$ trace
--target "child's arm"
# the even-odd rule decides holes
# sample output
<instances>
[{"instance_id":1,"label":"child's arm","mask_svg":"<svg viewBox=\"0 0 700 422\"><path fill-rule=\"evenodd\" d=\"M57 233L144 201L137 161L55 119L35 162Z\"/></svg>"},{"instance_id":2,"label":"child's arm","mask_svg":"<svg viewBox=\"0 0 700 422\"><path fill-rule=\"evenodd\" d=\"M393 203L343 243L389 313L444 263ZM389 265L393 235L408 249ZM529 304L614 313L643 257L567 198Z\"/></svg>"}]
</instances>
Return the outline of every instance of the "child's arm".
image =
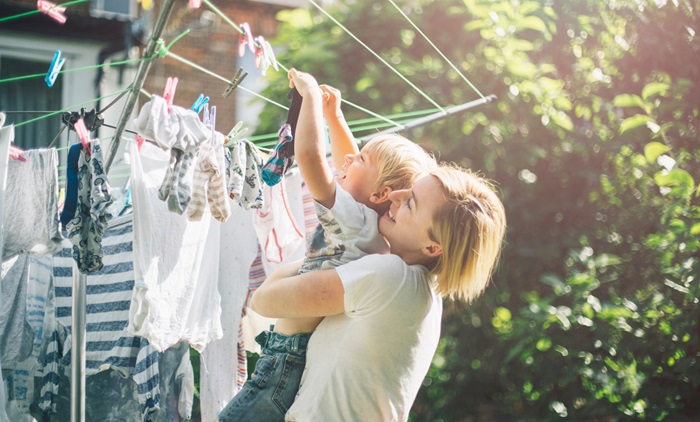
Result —
<instances>
[{"instance_id":1,"label":"child's arm","mask_svg":"<svg viewBox=\"0 0 700 422\"><path fill-rule=\"evenodd\" d=\"M335 181L330 166L326 160L325 145L325 132L323 123L322 100L322 94L317 82L311 75L291 69L289 73L290 86L296 87L303 99L297 124L294 143L295 158L302 176L312 197L326 208L332 208L335 201Z\"/></svg>"},{"instance_id":2,"label":"child's arm","mask_svg":"<svg viewBox=\"0 0 700 422\"><path fill-rule=\"evenodd\" d=\"M355 140L348 126L344 116L341 110L341 94L339 90L328 85L319 85L323 92L323 113L329 130L331 149L331 155L335 166L338 173L340 173L347 154L355 154L359 153L359 149Z\"/></svg>"}]
</instances>

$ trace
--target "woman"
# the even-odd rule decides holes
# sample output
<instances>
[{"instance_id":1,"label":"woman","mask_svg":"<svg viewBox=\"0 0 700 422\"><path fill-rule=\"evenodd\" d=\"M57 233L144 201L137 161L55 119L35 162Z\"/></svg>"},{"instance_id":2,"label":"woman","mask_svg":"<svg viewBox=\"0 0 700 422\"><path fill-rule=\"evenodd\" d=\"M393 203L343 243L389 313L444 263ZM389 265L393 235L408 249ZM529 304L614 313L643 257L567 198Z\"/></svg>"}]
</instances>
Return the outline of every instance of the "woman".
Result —
<instances>
[{"instance_id":1,"label":"woman","mask_svg":"<svg viewBox=\"0 0 700 422\"><path fill-rule=\"evenodd\" d=\"M369 255L331 270L316 271L296 276L298 263L285 266L273 273L254 294L251 301L251 308L264 316L293 318L325 316L312 335L308 346L307 365L296 399L286 415L287 421L405 421L435 352L439 338L443 296L471 301L485 289L499 255L505 231L505 210L490 185L483 179L459 167L443 165L415 183L411 189L394 191L390 194L391 208L379 219L379 230L389 243L391 253L386 255Z\"/></svg>"}]
</instances>

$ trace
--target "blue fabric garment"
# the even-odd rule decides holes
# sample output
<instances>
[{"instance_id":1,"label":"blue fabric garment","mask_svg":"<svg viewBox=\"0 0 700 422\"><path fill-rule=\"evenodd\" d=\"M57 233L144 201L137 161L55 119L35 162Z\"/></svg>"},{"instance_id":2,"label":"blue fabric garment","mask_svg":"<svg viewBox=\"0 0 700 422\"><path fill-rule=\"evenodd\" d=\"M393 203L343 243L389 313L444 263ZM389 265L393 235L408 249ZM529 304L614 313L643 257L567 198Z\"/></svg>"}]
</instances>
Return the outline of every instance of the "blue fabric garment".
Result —
<instances>
[{"instance_id":1,"label":"blue fabric garment","mask_svg":"<svg viewBox=\"0 0 700 422\"><path fill-rule=\"evenodd\" d=\"M143 338L131 335L126 331L134 283L133 260L133 223L106 231L102 240L104 256L102 270L88 276L86 290L86 377L107 369L113 369L125 377L132 376L137 385L138 400L143 409L144 417L157 409L160 401L159 383L158 352ZM58 324L47 354L40 407L45 410L55 409L55 399L58 388L58 367L71 365L70 339L60 343L61 331L64 326L70 333L72 309L72 251L68 242L64 242L64 248L54 256L55 311Z\"/></svg>"},{"instance_id":2,"label":"blue fabric garment","mask_svg":"<svg viewBox=\"0 0 700 422\"><path fill-rule=\"evenodd\" d=\"M60 216L60 221L63 227L66 227L69 221L73 219L75 215L78 199L78 162L82 148L82 143L76 143L69 148L66 171L66 185L64 206Z\"/></svg>"}]
</instances>

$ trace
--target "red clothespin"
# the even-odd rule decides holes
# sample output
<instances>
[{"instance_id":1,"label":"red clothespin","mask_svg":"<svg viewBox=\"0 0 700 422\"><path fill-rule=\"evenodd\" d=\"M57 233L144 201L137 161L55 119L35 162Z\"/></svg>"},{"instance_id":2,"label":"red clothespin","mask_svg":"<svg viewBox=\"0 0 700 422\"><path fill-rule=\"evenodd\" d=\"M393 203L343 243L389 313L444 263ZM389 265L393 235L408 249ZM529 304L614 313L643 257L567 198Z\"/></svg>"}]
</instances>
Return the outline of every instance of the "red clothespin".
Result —
<instances>
[{"instance_id":1,"label":"red clothespin","mask_svg":"<svg viewBox=\"0 0 700 422\"><path fill-rule=\"evenodd\" d=\"M192 9L199 9L201 6L201 0L189 0L189 8Z\"/></svg>"},{"instance_id":2,"label":"red clothespin","mask_svg":"<svg viewBox=\"0 0 700 422\"><path fill-rule=\"evenodd\" d=\"M9 157L13 159L17 160L21 162L26 162L26 160L21 154L23 151L19 148L10 145L9 150Z\"/></svg>"},{"instance_id":3,"label":"red clothespin","mask_svg":"<svg viewBox=\"0 0 700 422\"><path fill-rule=\"evenodd\" d=\"M85 125L83 118L82 117L74 124L74 128L83 146L85 153L90 157L90 146L89 144L90 140L90 136L88 131Z\"/></svg>"},{"instance_id":4,"label":"red clothespin","mask_svg":"<svg viewBox=\"0 0 700 422\"><path fill-rule=\"evenodd\" d=\"M239 56L242 58L245 52L245 48L246 44L247 44L251 52L255 54L255 49L254 42L251 30L249 24L246 22L242 24L241 23L240 28L242 32L239 38Z\"/></svg>"},{"instance_id":5,"label":"red clothespin","mask_svg":"<svg viewBox=\"0 0 700 422\"><path fill-rule=\"evenodd\" d=\"M63 24L67 21L67 17L63 14L67 7L57 5L51 2L43 0L37 0L37 9L43 13L47 15L59 23Z\"/></svg>"},{"instance_id":6,"label":"red clothespin","mask_svg":"<svg viewBox=\"0 0 700 422\"><path fill-rule=\"evenodd\" d=\"M173 102L178 82L178 77L168 77L164 91L163 97L166 101L168 107L168 111L170 113Z\"/></svg>"}]
</instances>

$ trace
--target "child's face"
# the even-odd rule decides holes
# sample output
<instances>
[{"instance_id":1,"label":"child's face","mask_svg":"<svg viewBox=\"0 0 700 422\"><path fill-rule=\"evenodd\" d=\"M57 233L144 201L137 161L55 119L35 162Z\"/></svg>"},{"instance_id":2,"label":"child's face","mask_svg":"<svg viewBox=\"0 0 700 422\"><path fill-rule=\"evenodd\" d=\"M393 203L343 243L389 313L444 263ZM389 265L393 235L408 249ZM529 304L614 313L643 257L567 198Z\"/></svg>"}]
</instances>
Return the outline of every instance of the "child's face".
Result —
<instances>
[{"instance_id":1,"label":"child's face","mask_svg":"<svg viewBox=\"0 0 700 422\"><path fill-rule=\"evenodd\" d=\"M347 154L345 157L345 162L340 171L341 175L337 181L356 201L365 205L371 208L375 205L370 202L370 198L374 191L374 187L378 179L379 171L373 158L367 152L361 151L357 154Z\"/></svg>"}]
</instances>

